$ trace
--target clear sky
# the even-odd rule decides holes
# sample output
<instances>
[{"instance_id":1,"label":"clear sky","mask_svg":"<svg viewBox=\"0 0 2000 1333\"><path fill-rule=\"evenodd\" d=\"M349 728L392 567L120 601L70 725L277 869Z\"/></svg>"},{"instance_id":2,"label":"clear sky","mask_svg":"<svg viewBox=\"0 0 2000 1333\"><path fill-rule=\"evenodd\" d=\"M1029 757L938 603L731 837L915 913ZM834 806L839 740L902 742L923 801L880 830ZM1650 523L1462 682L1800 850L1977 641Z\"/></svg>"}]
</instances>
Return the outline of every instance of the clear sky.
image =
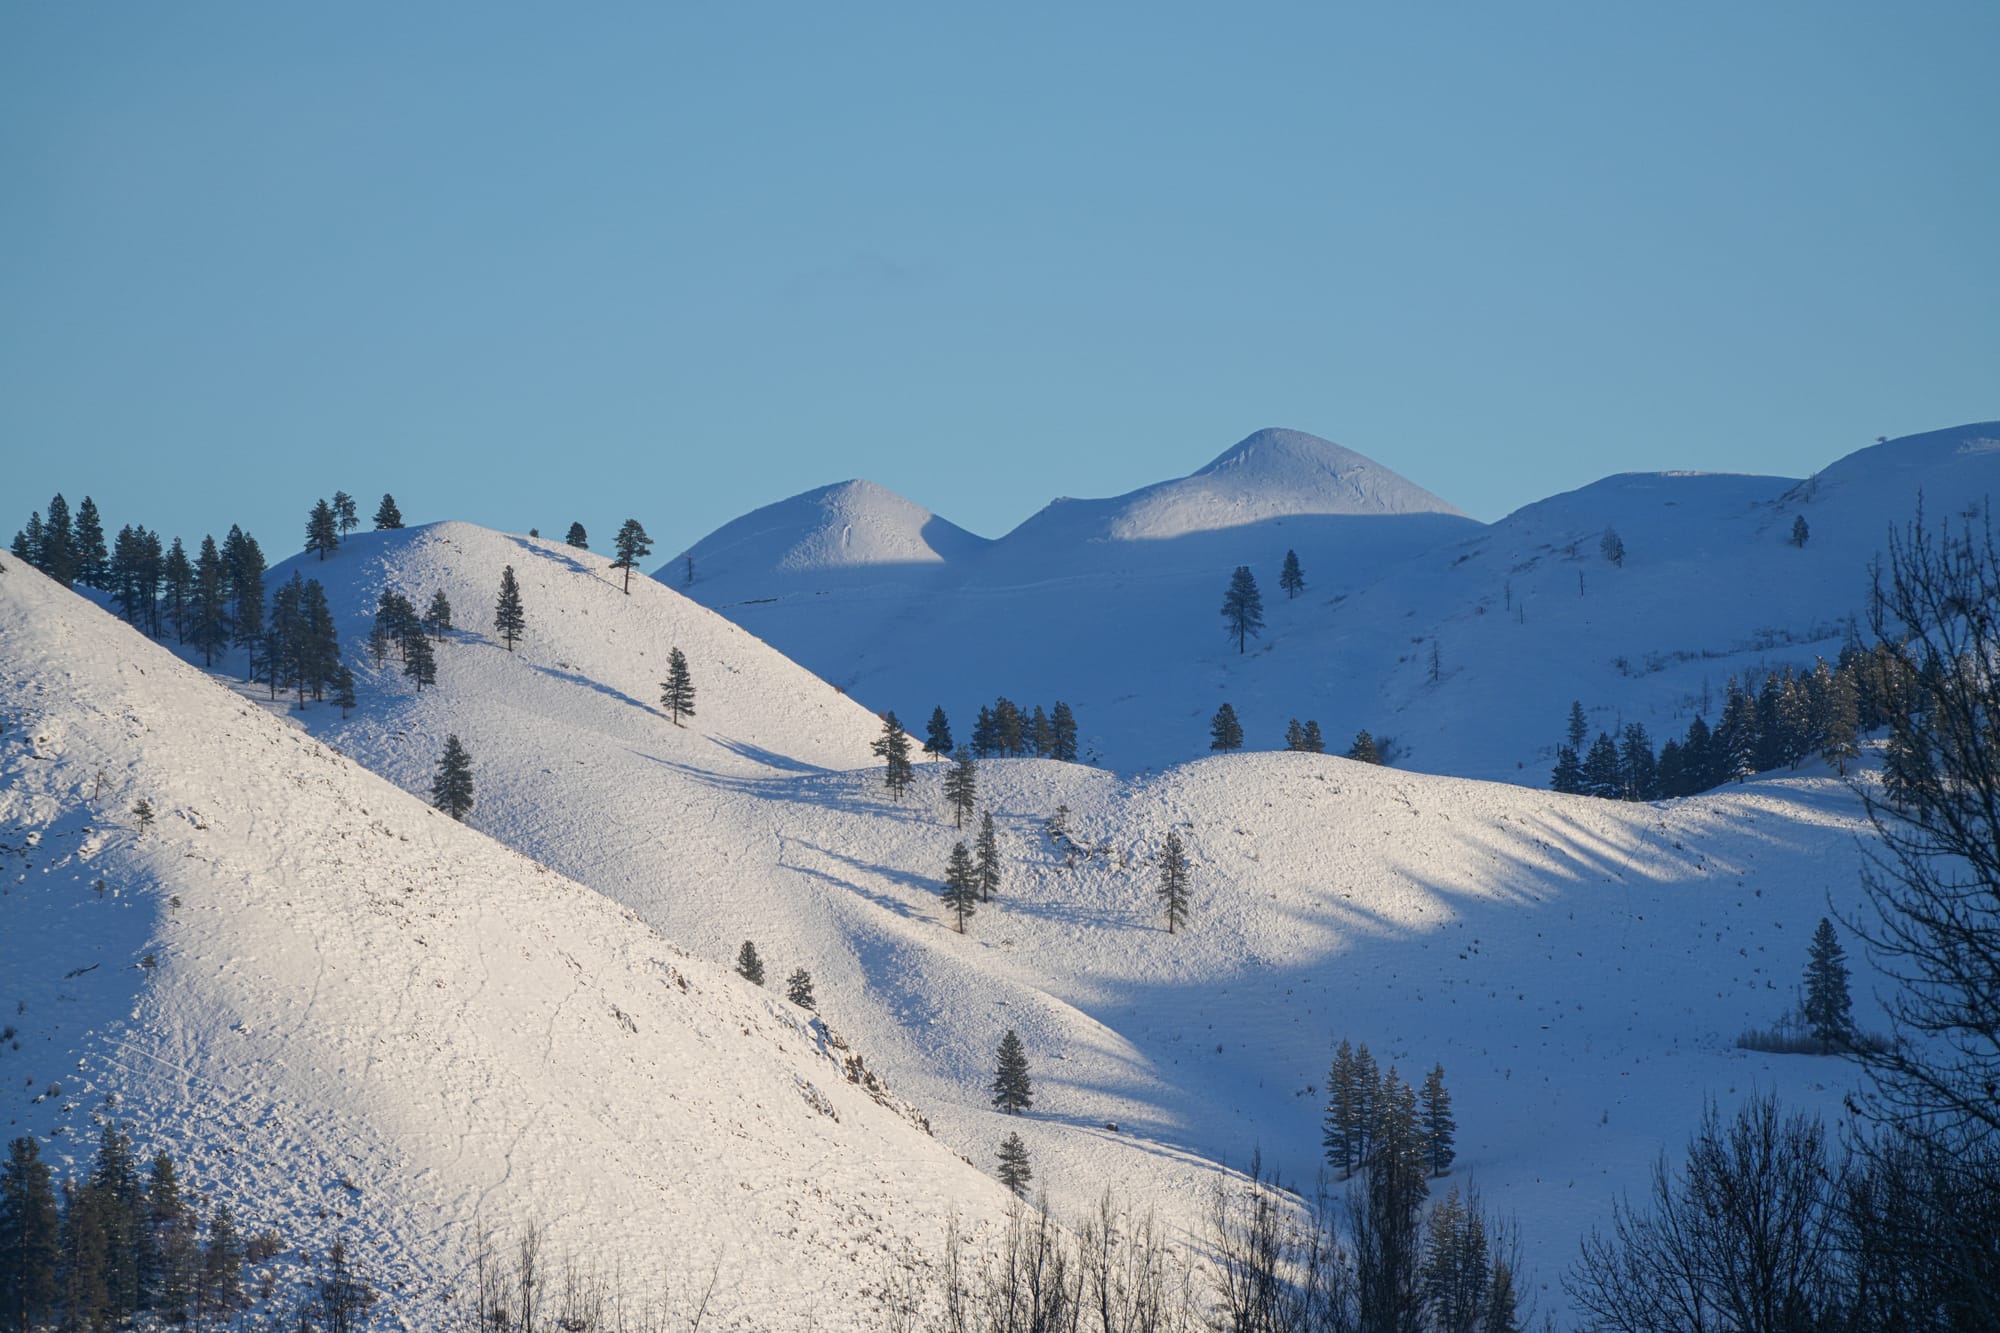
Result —
<instances>
[{"instance_id":1,"label":"clear sky","mask_svg":"<svg viewBox=\"0 0 2000 1333\"><path fill-rule=\"evenodd\" d=\"M865 475L974 530L997 536L1056 494L1108 495L1194 469L1258 426L1295 426L1356 448L1484 519L1615 471L1681 468L1804 474L1878 437L2000 416L2000 4L1936 2L1184 5L94 4L0 1L0 541L55 491L188 539L240 521L275 555L297 549L315 497L394 491L411 522L453 517L553 535L580 518L601 550L619 519L640 517L662 560L737 513L824 482Z\"/></svg>"}]
</instances>

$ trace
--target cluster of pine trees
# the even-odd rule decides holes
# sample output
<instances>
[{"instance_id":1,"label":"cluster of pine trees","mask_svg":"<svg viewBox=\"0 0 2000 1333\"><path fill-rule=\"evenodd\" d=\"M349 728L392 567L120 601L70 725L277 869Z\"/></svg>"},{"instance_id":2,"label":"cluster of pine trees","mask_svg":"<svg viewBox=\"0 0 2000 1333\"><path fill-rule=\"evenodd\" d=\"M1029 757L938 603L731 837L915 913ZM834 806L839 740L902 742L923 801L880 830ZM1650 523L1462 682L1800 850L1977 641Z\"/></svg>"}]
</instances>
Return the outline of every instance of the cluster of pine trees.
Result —
<instances>
[{"instance_id":1,"label":"cluster of pine trees","mask_svg":"<svg viewBox=\"0 0 2000 1333\"><path fill-rule=\"evenodd\" d=\"M789 1002L807 1010L816 1010L817 1004L813 979L810 972L801 965L790 974L786 982L786 997ZM738 975L760 987L766 985L766 976L763 962L753 942L745 939L736 958L735 970Z\"/></svg>"},{"instance_id":2,"label":"cluster of pine trees","mask_svg":"<svg viewBox=\"0 0 2000 1333\"><path fill-rule=\"evenodd\" d=\"M1336 1050L1329 1070L1323 1141L1327 1163L1344 1180L1385 1153L1423 1169L1426 1175L1441 1176L1448 1171L1454 1159L1455 1122L1441 1064L1435 1066L1418 1092L1400 1079L1393 1064L1383 1072L1364 1042L1357 1047L1342 1039Z\"/></svg>"},{"instance_id":3,"label":"cluster of pine trees","mask_svg":"<svg viewBox=\"0 0 2000 1333\"><path fill-rule=\"evenodd\" d=\"M1232 704L1225 701L1211 718L1211 750L1226 752L1243 748L1245 732ZM1320 753L1325 752L1325 744L1318 721L1309 719L1302 726L1297 718L1291 718L1286 729L1284 749L1295 752ZM1382 764L1386 761L1376 741L1366 729L1358 733L1344 756L1350 759L1373 764Z\"/></svg>"},{"instance_id":4,"label":"cluster of pine trees","mask_svg":"<svg viewBox=\"0 0 2000 1333\"><path fill-rule=\"evenodd\" d=\"M1894 692L1908 669L1893 648L1880 644L1868 651L1851 642L1833 667L1820 658L1809 672L1770 672L1756 691L1733 676L1727 684L1719 720L1713 727L1698 714L1680 739L1669 739L1656 754L1643 724L1627 724L1616 739L1604 731L1585 749L1587 725L1580 701L1572 703L1565 742L1559 746L1550 785L1555 791L1637 801L1693 795L1765 771L1794 767L1815 753L1844 773L1846 764L1859 755L1859 735L1883 724Z\"/></svg>"},{"instance_id":5,"label":"cluster of pine trees","mask_svg":"<svg viewBox=\"0 0 2000 1333\"><path fill-rule=\"evenodd\" d=\"M177 1324L193 1320L198 1327L242 1304L241 1272L247 1258L269 1257L276 1240L261 1237L247 1248L226 1205L206 1211L181 1187L173 1159L162 1151L143 1163L124 1128L107 1123L86 1176L58 1181L32 1136L13 1139L0 1174L0 1319L11 1329L104 1329L146 1314Z\"/></svg>"},{"instance_id":6,"label":"cluster of pine trees","mask_svg":"<svg viewBox=\"0 0 2000 1333\"><path fill-rule=\"evenodd\" d=\"M1078 725L1069 704L1059 700L1047 711L1037 703L1030 713L1002 695L991 705L980 707L968 746L976 757L1038 757L1074 763L1078 756ZM943 756L953 752L949 724L941 706L934 710L925 746L925 751Z\"/></svg>"}]
</instances>

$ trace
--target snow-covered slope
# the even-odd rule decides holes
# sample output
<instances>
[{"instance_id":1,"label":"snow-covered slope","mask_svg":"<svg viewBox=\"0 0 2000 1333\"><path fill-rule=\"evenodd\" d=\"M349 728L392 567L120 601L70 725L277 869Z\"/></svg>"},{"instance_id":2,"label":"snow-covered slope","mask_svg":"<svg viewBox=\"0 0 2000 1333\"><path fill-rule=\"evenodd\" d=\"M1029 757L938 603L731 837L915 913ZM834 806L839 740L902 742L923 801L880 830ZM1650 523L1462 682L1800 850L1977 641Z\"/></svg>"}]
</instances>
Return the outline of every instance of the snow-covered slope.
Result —
<instances>
[{"instance_id":1,"label":"snow-covered slope","mask_svg":"<svg viewBox=\"0 0 2000 1333\"><path fill-rule=\"evenodd\" d=\"M895 493L867 480L851 480L809 491L746 514L706 537L658 573L662 581L677 587L685 580L686 560L691 558L701 581L711 586L757 588L766 580L818 580L845 575L851 580L888 576L923 579L974 556L988 543Z\"/></svg>"},{"instance_id":2,"label":"snow-covered slope","mask_svg":"<svg viewBox=\"0 0 2000 1333\"><path fill-rule=\"evenodd\" d=\"M1960 515L2000 488L2000 423L1980 423L1884 443L1847 456L1811 479L1678 473L1624 474L1537 503L1485 528L1349 451L1293 432L1261 431L1198 474L1111 500L1057 501L944 579L844 587L737 583L685 589L870 705L920 719L941 702L963 732L977 708L1002 693L1022 704L1070 702L1090 752L1128 773L1205 753L1209 719L1222 701L1233 705L1254 749L1280 746L1289 719L1315 719L1337 749L1362 728L1395 741L1401 766L1541 785L1571 699L1582 699L1596 727L1642 721L1660 742L1716 702L1728 678L1834 656L1849 618L1865 612L1870 561L1924 495L1932 521ZM1265 629L1240 656L1217 611L1234 565L1249 564L1263 591ZM1299 552L1307 587L1290 599L1276 585L1285 550ZM1620 534L1626 559L1616 568L1599 551L1607 527ZM1789 544L1796 517L1811 529L1804 547Z\"/></svg>"},{"instance_id":3,"label":"snow-covered slope","mask_svg":"<svg viewBox=\"0 0 2000 1333\"><path fill-rule=\"evenodd\" d=\"M930 1255L950 1216L980 1232L1002 1212L1005 1194L927 1134L907 1107L848 1080L844 1052L813 1017L671 946L623 907L444 817L13 560L0 573L0 964L11 1035L0 1105L12 1134L34 1133L72 1171L86 1159L100 1118L129 1120L143 1148L174 1152L194 1187L313 1255L340 1235L407 1328L435 1325L434 1298L455 1277L476 1228L539 1218L555 1248L576 1248L639 1297L691 1300L719 1273L711 1323L738 1328L881 1326L875 1300L885 1269L908 1250ZM563 801L538 802L535 764L508 785L490 764L481 780L571 831L578 847L672 833L672 811L619 827ZM751 738L769 655L732 629L705 663L714 698ZM519 658L491 732L539 739L537 707L591 689ZM846 706L823 690L778 715L806 753L838 752ZM621 744L609 728L539 756L562 772ZM450 529L377 538L407 552L450 550ZM608 658L633 653L608 622L600 632ZM530 616L560 622L556 607L530 602ZM144 798L157 816L143 828L131 811ZM434 749L437 734L398 742Z\"/></svg>"},{"instance_id":4,"label":"snow-covered slope","mask_svg":"<svg viewBox=\"0 0 2000 1333\"><path fill-rule=\"evenodd\" d=\"M1217 1162L1243 1163L1254 1149L1295 1183L1314 1175L1328 1047L1338 1037L1365 1041L1412 1079L1442 1061L1462 1125L1460 1174L1520 1217L1547 1308L1578 1235L1699 1119L1702 1101L1774 1086L1797 1104L1835 1113L1849 1071L1834 1061L1744 1055L1732 1039L1790 1006L1811 928L1830 906L1852 907L1861 822L1854 796L1824 774L1760 783L1668 807L1630 806L1285 753L1222 756L1146 778L1028 759L981 765L981 804L996 815L1006 860L1004 888L960 936L945 923L936 891L956 830L929 764L906 802L886 798L877 768L815 762L781 739L820 687L663 588L618 594L593 556L537 565L528 639L514 655L474 630L442 646L439 688L416 694L393 670L368 677L354 717L315 705L300 720L415 792L428 785L444 729L467 738L480 781L473 823L543 863L613 895L694 952L722 965L751 937L774 979L802 965L815 976L822 1012L928 1114L941 1139L985 1168L1004 1133L1018 1128L1059 1206L1083 1206L1108 1184L1196 1231ZM340 608L368 604L384 579L419 595L448 573L473 592L524 549L517 539L457 525L313 563ZM772 693L699 696L699 714L680 732L642 703L645 676L670 639L687 651L697 683L758 672ZM1197 886L1190 930L1169 937L1155 911L1153 858L1170 827L1189 842ZM1010 1027L1026 1039L1038 1092L1031 1117L1002 1118L986 1103L995 1042ZM861 746L873 720L834 714L813 754ZM1069 863L1041 830L1060 803L1089 853ZM735 733L765 737L754 747L721 743Z\"/></svg>"},{"instance_id":5,"label":"snow-covered slope","mask_svg":"<svg viewBox=\"0 0 2000 1333\"><path fill-rule=\"evenodd\" d=\"M966 726L977 706L1003 694L1022 703L1069 701L1083 723L1086 747L1107 761L1131 768L1189 757L1207 743L1201 729L1230 679L1243 671L1215 613L1233 568L1249 564L1263 585L1271 635L1286 634L1311 603L1285 604L1276 582L1286 551L1297 550L1318 600L1354 594L1406 558L1476 532L1480 526L1425 490L1351 451L1300 432L1265 429L1242 441L1195 474L1109 499L1055 501L998 541L944 564L873 566L865 582L824 571L804 577L726 573L710 581L698 553L694 581L684 589L871 706L921 720L939 702ZM745 518L697 544L697 552L719 545ZM685 567L670 564L656 576L680 588Z\"/></svg>"}]
</instances>

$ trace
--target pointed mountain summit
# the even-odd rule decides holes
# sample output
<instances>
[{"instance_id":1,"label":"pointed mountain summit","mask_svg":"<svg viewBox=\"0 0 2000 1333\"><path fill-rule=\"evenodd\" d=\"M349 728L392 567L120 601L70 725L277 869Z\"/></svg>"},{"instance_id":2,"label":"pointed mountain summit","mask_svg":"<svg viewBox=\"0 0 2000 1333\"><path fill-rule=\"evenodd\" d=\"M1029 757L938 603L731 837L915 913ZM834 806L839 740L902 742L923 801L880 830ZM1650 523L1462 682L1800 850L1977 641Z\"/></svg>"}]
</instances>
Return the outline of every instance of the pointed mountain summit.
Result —
<instances>
[{"instance_id":1,"label":"pointed mountain summit","mask_svg":"<svg viewBox=\"0 0 2000 1333\"><path fill-rule=\"evenodd\" d=\"M706 536L689 549L698 581L739 580L771 575L812 576L830 572L893 568L927 572L966 559L991 543L872 481L854 479L810 490L743 515ZM655 574L672 587L681 584L686 566L679 557Z\"/></svg>"}]
</instances>

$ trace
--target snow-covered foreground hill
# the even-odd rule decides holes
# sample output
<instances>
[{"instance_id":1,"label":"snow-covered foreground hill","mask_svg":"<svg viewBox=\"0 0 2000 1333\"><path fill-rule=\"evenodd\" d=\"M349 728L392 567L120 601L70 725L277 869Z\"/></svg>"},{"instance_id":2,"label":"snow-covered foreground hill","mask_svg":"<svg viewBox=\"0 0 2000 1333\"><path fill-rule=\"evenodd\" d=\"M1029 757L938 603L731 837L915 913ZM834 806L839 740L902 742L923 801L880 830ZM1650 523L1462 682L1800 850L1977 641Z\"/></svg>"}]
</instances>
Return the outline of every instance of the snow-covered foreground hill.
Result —
<instances>
[{"instance_id":1,"label":"snow-covered foreground hill","mask_svg":"<svg viewBox=\"0 0 2000 1333\"><path fill-rule=\"evenodd\" d=\"M1794 1104L1835 1115L1850 1072L1838 1061L1741 1053L1733 1038L1791 1006L1812 927L1830 908L1853 908L1862 820L1842 783L1810 773L1662 806L1632 806L1295 754L1232 754L1144 777L1030 759L982 765L982 805L996 814L1007 862L1003 889L960 936L948 927L936 893L955 830L930 764L905 802L891 802L865 752L875 719L711 613L659 585L636 580L627 597L602 558L458 524L371 536L299 568L327 582L350 658L361 662L363 704L350 719L321 704L298 716L307 727L413 792L427 789L446 733L460 735L475 757L475 827L626 904L644 921L718 966L753 939L773 980L809 968L824 1015L929 1116L943 1142L989 1170L1000 1137L1019 1128L1056 1203L1072 1209L1109 1186L1198 1231L1217 1165L1258 1152L1289 1181L1308 1184L1317 1166L1326 1062L1335 1039L1361 1040L1413 1082L1442 1062L1461 1123L1458 1181L1477 1180L1490 1202L1518 1215L1545 1309L1562 1308L1555 1285L1581 1234L1695 1125L1707 1096L1729 1105L1754 1088L1775 1088ZM465 626L440 648L439 686L416 693L391 660L379 671L355 650L383 586L424 603L442 588ZM1195 902L1189 930L1170 937L1153 901L1153 858L1170 828L1180 828L1194 859ZM1038 1091L1026 1122L997 1115L986 1102L996 1041L1010 1027L1025 1039ZM530 630L513 654L481 630L504 564L519 572ZM686 653L698 690L696 715L678 728L652 703L671 648ZM1060 803L1089 855L1061 855L1042 828ZM1859 1017L1877 1023L1861 976Z\"/></svg>"},{"instance_id":2,"label":"snow-covered foreground hill","mask_svg":"<svg viewBox=\"0 0 2000 1333\"><path fill-rule=\"evenodd\" d=\"M1835 656L1850 617L1865 615L1870 562L1923 498L1932 521L1963 515L2000 487L2000 423L1981 423L1888 442L1844 457L1811 479L1672 473L1622 475L1537 503L1484 528L1361 455L1295 432L1261 431L1197 474L1110 500L1056 502L995 543L953 546L928 562L810 559L800 553L832 548L796 501L759 511L762 546L740 541L743 519L693 546L694 581L679 560L657 574L873 706L919 721L943 703L964 738L977 708L1003 694L1025 706L1067 700L1079 718L1085 751L1128 773L1184 761L1207 751L1209 718L1227 700L1244 723L1249 748L1279 748L1289 719L1314 719L1337 750L1363 728L1393 741L1400 766L1544 786L1571 699L1583 701L1598 729L1644 722L1660 744L1705 707L1713 724L1726 680ZM902 550L912 528L960 531L876 487L840 511L845 550ZM1218 612L1232 568L1248 564L1262 588L1266 626L1240 655ZM1277 585L1285 551L1298 551L1307 587L1294 599ZM1600 550L1606 529L1616 530L1626 554L1615 567ZM1806 545L1790 544L1797 518L1807 521Z\"/></svg>"},{"instance_id":3,"label":"snow-covered foreground hill","mask_svg":"<svg viewBox=\"0 0 2000 1333\"><path fill-rule=\"evenodd\" d=\"M933 1256L950 1217L979 1235L1004 1212L1006 1193L925 1132L907 1105L848 1079L845 1051L813 1017L670 945L629 910L434 811L15 561L0 574L0 963L8 1040L0 1050L7 1135L35 1134L62 1171L82 1169L103 1118L129 1121L142 1150L169 1150L208 1201L229 1201L248 1230L276 1230L287 1254L318 1254L341 1236L405 1327L435 1327L437 1294L457 1279L479 1225L501 1234L530 1218L638 1297L692 1305L715 1278L709 1327L874 1329L884 1273L910 1255ZM575 848L668 832L665 824L617 828L570 804L575 788L527 764L509 798L496 766L481 770L494 806L542 807ZM539 759L558 774L597 758L607 739L582 736ZM539 675L524 656L495 678L527 696ZM714 698L729 707L726 667L706 657ZM568 676L558 697L608 698ZM148 828L132 812L143 799L155 814Z\"/></svg>"}]
</instances>

